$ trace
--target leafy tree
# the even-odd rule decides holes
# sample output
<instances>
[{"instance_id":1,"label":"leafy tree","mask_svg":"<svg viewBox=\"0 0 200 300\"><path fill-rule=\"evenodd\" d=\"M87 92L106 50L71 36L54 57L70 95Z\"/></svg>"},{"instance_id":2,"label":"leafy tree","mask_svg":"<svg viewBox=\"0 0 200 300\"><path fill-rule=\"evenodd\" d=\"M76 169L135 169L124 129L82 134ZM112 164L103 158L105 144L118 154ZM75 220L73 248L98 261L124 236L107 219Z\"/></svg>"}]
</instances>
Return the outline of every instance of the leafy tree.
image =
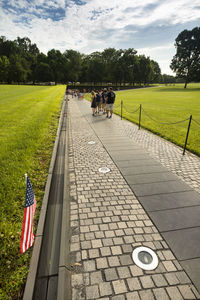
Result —
<instances>
[{"instance_id":1,"label":"leafy tree","mask_svg":"<svg viewBox=\"0 0 200 300\"><path fill-rule=\"evenodd\" d=\"M138 57L139 61L139 83L144 83L144 85L152 81L153 79L154 72L153 69L150 58L148 56L147 58L143 55L141 55Z\"/></svg>"},{"instance_id":2,"label":"leafy tree","mask_svg":"<svg viewBox=\"0 0 200 300\"><path fill-rule=\"evenodd\" d=\"M9 58L12 54L16 54L17 52L17 47L14 41L12 41L6 40L6 37L5 36L1 36L0 39L0 56L5 56Z\"/></svg>"},{"instance_id":3,"label":"leafy tree","mask_svg":"<svg viewBox=\"0 0 200 300\"><path fill-rule=\"evenodd\" d=\"M195 27L194 29L190 30L185 30L181 32L178 36L175 41L176 53L172 60L170 67L176 73L177 77L182 78L185 80L185 88L187 87L187 83L191 82L192 81L199 81L200 79L200 27Z\"/></svg>"},{"instance_id":4,"label":"leafy tree","mask_svg":"<svg viewBox=\"0 0 200 300\"><path fill-rule=\"evenodd\" d=\"M176 83L176 78L175 77L171 75L164 74L163 73L162 78L163 83Z\"/></svg>"},{"instance_id":5,"label":"leafy tree","mask_svg":"<svg viewBox=\"0 0 200 300\"><path fill-rule=\"evenodd\" d=\"M37 56L37 63L42 63L40 62L48 64L48 57L43 53L39 53Z\"/></svg>"},{"instance_id":6,"label":"leafy tree","mask_svg":"<svg viewBox=\"0 0 200 300\"><path fill-rule=\"evenodd\" d=\"M0 59L0 81L3 82L7 82L8 78L9 68L10 64L9 59L5 56L1 56Z\"/></svg>"},{"instance_id":7,"label":"leafy tree","mask_svg":"<svg viewBox=\"0 0 200 300\"><path fill-rule=\"evenodd\" d=\"M29 71L27 75L27 80L35 82L35 78L34 76L35 74L35 70L37 63L37 55L39 54L39 50L36 44L32 44L30 39L27 37L22 38L18 37L16 37L18 38L14 41L16 46L17 52L17 54L24 58L25 60L26 58L27 65L29 69Z\"/></svg>"},{"instance_id":8,"label":"leafy tree","mask_svg":"<svg viewBox=\"0 0 200 300\"><path fill-rule=\"evenodd\" d=\"M137 66L137 62L136 55L137 51L132 48L130 48L126 50L123 50L123 54L121 58L122 67L123 69L123 76L124 82L134 83L136 79Z\"/></svg>"},{"instance_id":9,"label":"leafy tree","mask_svg":"<svg viewBox=\"0 0 200 300\"><path fill-rule=\"evenodd\" d=\"M59 50L52 49L47 53L48 61L49 65L50 65L53 76L53 81L54 79L56 85L58 83L58 81L62 81L64 76L64 58L62 54Z\"/></svg>"},{"instance_id":10,"label":"leafy tree","mask_svg":"<svg viewBox=\"0 0 200 300\"><path fill-rule=\"evenodd\" d=\"M89 68L90 60L88 55L81 55L81 68L79 77L79 81L82 82L89 82L89 75L88 77L89 72Z\"/></svg>"},{"instance_id":11,"label":"leafy tree","mask_svg":"<svg viewBox=\"0 0 200 300\"><path fill-rule=\"evenodd\" d=\"M102 62L104 67L103 68L104 72L103 81L108 82L112 82L114 79L115 81L115 77L116 71L115 73L116 68L116 64L118 60L118 53L115 48L106 48L102 53Z\"/></svg>"},{"instance_id":12,"label":"leafy tree","mask_svg":"<svg viewBox=\"0 0 200 300\"><path fill-rule=\"evenodd\" d=\"M154 83L158 83L162 81L161 70L158 63L156 61L152 60L151 61L151 62L153 70L153 76L152 80Z\"/></svg>"},{"instance_id":13,"label":"leafy tree","mask_svg":"<svg viewBox=\"0 0 200 300\"><path fill-rule=\"evenodd\" d=\"M65 64L65 69L66 79L68 79L68 81L75 82L77 82L79 79L80 74L81 76L81 71L82 55L77 51L73 50L69 49L71 50L66 50L63 55L64 56Z\"/></svg>"},{"instance_id":14,"label":"leafy tree","mask_svg":"<svg viewBox=\"0 0 200 300\"><path fill-rule=\"evenodd\" d=\"M21 82L26 82L29 71L29 67L26 60L18 55L11 55L10 58L9 75L8 73L9 81L9 82L13 82L12 81L20 83Z\"/></svg>"},{"instance_id":15,"label":"leafy tree","mask_svg":"<svg viewBox=\"0 0 200 300\"><path fill-rule=\"evenodd\" d=\"M124 80L124 71L122 67L122 62L123 58L122 57L124 53L122 49L118 49L114 54L111 64L111 68L110 72L111 82L114 81L117 86L117 83L120 83L120 86Z\"/></svg>"},{"instance_id":16,"label":"leafy tree","mask_svg":"<svg viewBox=\"0 0 200 300\"><path fill-rule=\"evenodd\" d=\"M16 37L18 38L14 41L17 47L18 51L18 53L20 53L27 56L29 55L27 54L31 55L35 55L35 57L38 53L39 55L39 50L36 45L37 44L32 44L30 39L27 37L22 38L18 37Z\"/></svg>"},{"instance_id":17,"label":"leafy tree","mask_svg":"<svg viewBox=\"0 0 200 300\"><path fill-rule=\"evenodd\" d=\"M178 83L184 83L185 82L183 78L175 78L177 84Z\"/></svg>"},{"instance_id":18,"label":"leafy tree","mask_svg":"<svg viewBox=\"0 0 200 300\"><path fill-rule=\"evenodd\" d=\"M54 49L50 50L46 55L40 52L36 44L32 44L30 39L27 37L21 38L19 37L13 41L6 40L6 37L2 36L0 38L0 80L11 82L47 81L63 82L64 83L68 81L75 82L79 81L84 82L101 82L130 83L134 84L135 82L146 83L157 81L160 74L160 69L157 63L144 56L138 56L137 51L132 48L115 50L115 48L108 48L101 52L94 52L88 55L83 54L71 49L62 53L58 50Z\"/></svg>"},{"instance_id":19,"label":"leafy tree","mask_svg":"<svg viewBox=\"0 0 200 300\"><path fill-rule=\"evenodd\" d=\"M41 78L43 78L41 74L41 72L44 72L45 75L44 76L45 80L44 81L51 81L53 80L53 76L52 72L48 63L48 59L46 55L42 53L40 53L36 55L38 56L34 56L34 59L31 77L32 77L33 84L37 81L43 81ZM48 77L47 74L49 73L50 73ZM49 78L51 79L46 79ZM48 68L47 66L48 64Z\"/></svg>"},{"instance_id":20,"label":"leafy tree","mask_svg":"<svg viewBox=\"0 0 200 300\"><path fill-rule=\"evenodd\" d=\"M49 64L43 62L39 62L36 67L35 72L35 78L37 78L37 81L42 82L48 82L53 80L53 76L52 71L49 65Z\"/></svg>"},{"instance_id":21,"label":"leafy tree","mask_svg":"<svg viewBox=\"0 0 200 300\"><path fill-rule=\"evenodd\" d=\"M104 67L102 59L102 54L99 52L94 52L88 56L88 77L89 81L96 83L99 82L103 82L104 74Z\"/></svg>"}]
</instances>

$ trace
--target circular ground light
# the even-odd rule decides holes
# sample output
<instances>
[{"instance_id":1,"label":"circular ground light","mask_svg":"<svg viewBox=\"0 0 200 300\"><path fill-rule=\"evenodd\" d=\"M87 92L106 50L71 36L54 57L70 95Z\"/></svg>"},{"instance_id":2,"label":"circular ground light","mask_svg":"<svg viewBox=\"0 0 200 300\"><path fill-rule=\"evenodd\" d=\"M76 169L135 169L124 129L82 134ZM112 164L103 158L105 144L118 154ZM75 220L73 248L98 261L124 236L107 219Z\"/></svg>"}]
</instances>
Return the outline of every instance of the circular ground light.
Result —
<instances>
[{"instance_id":1,"label":"circular ground light","mask_svg":"<svg viewBox=\"0 0 200 300\"><path fill-rule=\"evenodd\" d=\"M93 145L91 144L95 144L95 141L89 141L88 144Z\"/></svg>"},{"instance_id":2,"label":"circular ground light","mask_svg":"<svg viewBox=\"0 0 200 300\"><path fill-rule=\"evenodd\" d=\"M102 173L106 173L110 172L110 169L107 167L101 167L100 169L99 167L99 172Z\"/></svg>"},{"instance_id":3,"label":"circular ground light","mask_svg":"<svg viewBox=\"0 0 200 300\"><path fill-rule=\"evenodd\" d=\"M138 247L133 251L132 256L132 258L135 264L142 269L147 270L154 270L158 265L158 258L156 254L152 249L145 247Z\"/></svg>"}]
</instances>

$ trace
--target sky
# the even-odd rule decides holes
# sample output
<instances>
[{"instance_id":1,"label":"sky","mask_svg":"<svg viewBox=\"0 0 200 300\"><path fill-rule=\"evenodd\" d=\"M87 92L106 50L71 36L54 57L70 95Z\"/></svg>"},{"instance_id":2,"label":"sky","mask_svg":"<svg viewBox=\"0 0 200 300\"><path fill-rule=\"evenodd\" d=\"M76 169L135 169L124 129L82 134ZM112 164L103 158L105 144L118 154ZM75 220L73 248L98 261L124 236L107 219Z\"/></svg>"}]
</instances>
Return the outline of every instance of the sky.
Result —
<instances>
[{"instance_id":1,"label":"sky","mask_svg":"<svg viewBox=\"0 0 200 300\"><path fill-rule=\"evenodd\" d=\"M172 59L176 52L174 44L175 40L179 33L186 29L190 30L196 27L200 27L200 0L94 0L0 0L0 36L4 36L9 40L14 40L18 37L28 37L32 43L36 43L40 51L46 54L50 50L54 48L63 52L68 49L73 49L85 54L89 54L95 51L102 51L107 48L124 49L133 48L137 50L137 54L143 54L158 62L161 69L162 74L175 75L169 67Z\"/></svg>"}]
</instances>

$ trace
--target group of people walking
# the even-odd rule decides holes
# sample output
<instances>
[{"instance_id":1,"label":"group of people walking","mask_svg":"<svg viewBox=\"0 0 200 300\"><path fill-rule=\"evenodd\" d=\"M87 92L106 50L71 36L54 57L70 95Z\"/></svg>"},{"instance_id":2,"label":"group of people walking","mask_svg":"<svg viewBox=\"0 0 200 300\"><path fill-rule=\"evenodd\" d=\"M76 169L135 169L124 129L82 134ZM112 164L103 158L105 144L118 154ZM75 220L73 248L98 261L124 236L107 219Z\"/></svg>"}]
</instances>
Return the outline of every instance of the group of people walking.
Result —
<instances>
[{"instance_id":1,"label":"group of people walking","mask_svg":"<svg viewBox=\"0 0 200 300\"><path fill-rule=\"evenodd\" d=\"M108 118L112 118L113 111L115 99L115 94L112 87L111 86L108 90L105 88L101 91L92 91L91 94L91 102L92 114L94 117L102 111L106 116Z\"/></svg>"}]
</instances>

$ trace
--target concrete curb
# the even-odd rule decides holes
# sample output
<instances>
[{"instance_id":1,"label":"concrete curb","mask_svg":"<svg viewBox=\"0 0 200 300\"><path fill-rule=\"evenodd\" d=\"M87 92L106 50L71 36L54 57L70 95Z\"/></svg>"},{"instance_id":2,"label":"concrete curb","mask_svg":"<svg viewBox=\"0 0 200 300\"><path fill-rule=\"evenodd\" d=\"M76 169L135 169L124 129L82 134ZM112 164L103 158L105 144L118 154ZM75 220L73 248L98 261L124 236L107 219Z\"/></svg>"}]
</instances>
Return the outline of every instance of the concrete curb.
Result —
<instances>
[{"instance_id":1,"label":"concrete curb","mask_svg":"<svg viewBox=\"0 0 200 300\"><path fill-rule=\"evenodd\" d=\"M41 247L42 243L45 220L48 202L49 194L51 185L52 175L55 163L57 151L59 138L61 129L62 121L64 113L65 105L65 97L64 97L62 105L56 137L49 169L48 174L47 180L45 188L45 191L42 203L38 225L37 230L37 232L35 236L35 240L30 264L29 272L27 278L26 284L23 297L23 300L31 300L33 297L34 289L36 278L39 260Z\"/></svg>"},{"instance_id":2,"label":"concrete curb","mask_svg":"<svg viewBox=\"0 0 200 300\"><path fill-rule=\"evenodd\" d=\"M68 152L68 140L69 142L68 135L69 135L68 128L69 120L67 117L66 124L66 141L65 156L64 179L63 203L62 212L61 236L60 252L58 272L58 281L57 296L57 300L71 299L71 280L70 265L69 248L70 242L69 244L70 236L70 205L69 186L68 157L69 157ZM68 108L68 104L66 101L66 109Z\"/></svg>"}]
</instances>

